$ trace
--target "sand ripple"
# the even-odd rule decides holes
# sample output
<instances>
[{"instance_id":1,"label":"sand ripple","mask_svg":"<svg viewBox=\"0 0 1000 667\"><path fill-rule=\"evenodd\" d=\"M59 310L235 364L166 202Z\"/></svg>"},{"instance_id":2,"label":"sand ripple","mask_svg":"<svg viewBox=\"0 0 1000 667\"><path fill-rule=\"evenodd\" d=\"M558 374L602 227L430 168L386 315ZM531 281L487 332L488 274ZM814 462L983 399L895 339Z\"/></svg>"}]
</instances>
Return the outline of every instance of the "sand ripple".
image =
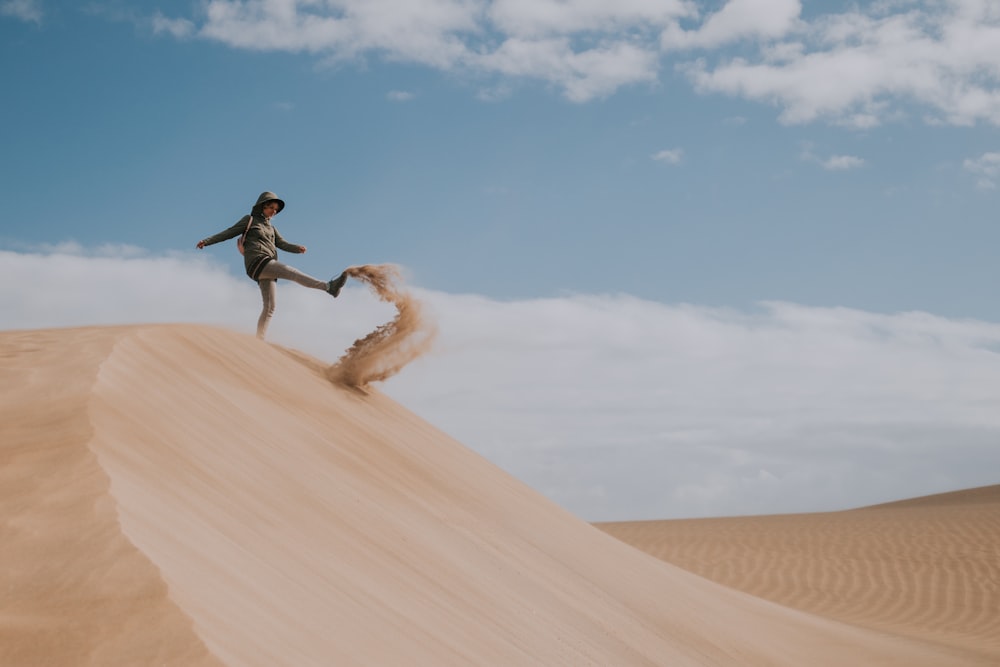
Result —
<instances>
[{"instance_id":1,"label":"sand ripple","mask_svg":"<svg viewBox=\"0 0 1000 667\"><path fill-rule=\"evenodd\" d=\"M657 557L714 581L791 607L856 624L978 651L1000 662L1000 485L843 512L811 514L601 524L603 530Z\"/></svg>"}]
</instances>

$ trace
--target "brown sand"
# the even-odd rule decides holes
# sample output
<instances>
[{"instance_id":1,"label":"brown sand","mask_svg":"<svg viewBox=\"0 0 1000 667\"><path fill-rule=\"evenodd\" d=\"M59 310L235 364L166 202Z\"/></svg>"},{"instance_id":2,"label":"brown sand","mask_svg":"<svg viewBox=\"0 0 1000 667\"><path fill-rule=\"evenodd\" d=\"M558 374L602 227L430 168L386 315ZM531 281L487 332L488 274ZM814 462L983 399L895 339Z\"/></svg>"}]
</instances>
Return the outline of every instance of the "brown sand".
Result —
<instances>
[{"instance_id":1,"label":"brown sand","mask_svg":"<svg viewBox=\"0 0 1000 667\"><path fill-rule=\"evenodd\" d=\"M648 553L714 581L790 607L855 624L974 651L1000 666L1000 484L885 504L850 511L809 514L599 524L604 531Z\"/></svg>"},{"instance_id":2,"label":"brown sand","mask_svg":"<svg viewBox=\"0 0 1000 667\"><path fill-rule=\"evenodd\" d=\"M408 363L429 349L437 330L424 316L422 306L412 295L401 288L399 269L392 265L362 265L348 268L345 272L348 276L367 284L380 300L393 304L397 311L393 320L380 326L364 337L355 341L351 347L327 372L327 376L331 381L353 387L363 387L371 382L382 381L396 374Z\"/></svg>"},{"instance_id":3,"label":"brown sand","mask_svg":"<svg viewBox=\"0 0 1000 667\"><path fill-rule=\"evenodd\" d=\"M924 666L997 664L978 644L928 642L895 628L893 634L813 615L729 588L642 553L567 513L373 389L363 393L329 383L316 359L303 362L250 336L210 328L180 325L0 332L0 666L245 665L306 667L314 665L545 665ZM956 620L979 628L981 613Z\"/></svg>"}]
</instances>

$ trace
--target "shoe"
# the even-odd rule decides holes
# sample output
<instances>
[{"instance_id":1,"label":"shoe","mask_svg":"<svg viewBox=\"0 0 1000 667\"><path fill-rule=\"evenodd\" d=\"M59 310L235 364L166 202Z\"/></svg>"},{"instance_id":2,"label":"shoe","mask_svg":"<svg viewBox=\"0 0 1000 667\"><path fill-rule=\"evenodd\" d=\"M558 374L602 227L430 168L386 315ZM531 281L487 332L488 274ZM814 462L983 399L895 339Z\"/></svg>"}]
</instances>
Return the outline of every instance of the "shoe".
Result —
<instances>
[{"instance_id":1,"label":"shoe","mask_svg":"<svg viewBox=\"0 0 1000 667\"><path fill-rule=\"evenodd\" d=\"M341 273L339 276L329 281L326 291L334 297L339 296L341 290L347 281L347 277L346 273Z\"/></svg>"}]
</instances>

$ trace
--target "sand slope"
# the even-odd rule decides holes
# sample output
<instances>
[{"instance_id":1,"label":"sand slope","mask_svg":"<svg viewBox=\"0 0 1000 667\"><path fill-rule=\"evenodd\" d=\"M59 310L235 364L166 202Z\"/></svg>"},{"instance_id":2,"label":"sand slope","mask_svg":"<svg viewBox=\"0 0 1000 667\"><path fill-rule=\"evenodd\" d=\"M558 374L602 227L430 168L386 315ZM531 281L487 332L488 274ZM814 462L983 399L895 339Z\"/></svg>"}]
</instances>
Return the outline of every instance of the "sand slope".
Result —
<instances>
[{"instance_id":1,"label":"sand slope","mask_svg":"<svg viewBox=\"0 0 1000 667\"><path fill-rule=\"evenodd\" d=\"M88 446L94 436L87 409L98 363L109 354L118 332L95 330L0 333L0 665L6 667L76 665L176 664L219 665L194 632L190 617L168 598L167 587L155 565L122 534L116 503L110 495L109 478Z\"/></svg>"},{"instance_id":2,"label":"sand slope","mask_svg":"<svg viewBox=\"0 0 1000 667\"><path fill-rule=\"evenodd\" d=\"M228 331L190 325L0 333L2 408L0 422L0 664L5 665L506 665L980 665L992 662L964 649L876 632L794 610L709 581L638 551L573 517L379 393L338 388L324 379L322 364Z\"/></svg>"},{"instance_id":3,"label":"sand slope","mask_svg":"<svg viewBox=\"0 0 1000 667\"><path fill-rule=\"evenodd\" d=\"M728 586L802 610L906 636L926 639L974 651L1000 665L1000 485L906 500L849 511L811 514L599 524L603 530L652 555Z\"/></svg>"}]
</instances>

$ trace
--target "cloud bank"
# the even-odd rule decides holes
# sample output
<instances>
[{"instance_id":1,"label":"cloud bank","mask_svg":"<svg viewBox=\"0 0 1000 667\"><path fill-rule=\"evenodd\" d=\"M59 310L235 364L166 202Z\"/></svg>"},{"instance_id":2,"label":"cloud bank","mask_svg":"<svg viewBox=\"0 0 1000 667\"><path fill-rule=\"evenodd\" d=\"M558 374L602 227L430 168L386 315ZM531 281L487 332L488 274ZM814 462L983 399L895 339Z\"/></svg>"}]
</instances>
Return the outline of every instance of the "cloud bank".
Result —
<instances>
[{"instance_id":1,"label":"cloud bank","mask_svg":"<svg viewBox=\"0 0 1000 667\"><path fill-rule=\"evenodd\" d=\"M614 3L572 0L208 0L195 15L167 17L158 12L151 22L155 31L181 38L198 37L241 49L311 53L329 64L376 58L462 73L480 81L482 98L491 98L517 81L539 81L560 91L569 101L582 102L609 96L626 86L657 86L666 72L679 71L699 92L739 97L777 106L781 122L793 124L819 121L864 128L907 115L926 122L957 125L1000 124L1000 6L993 0L912 0L848 5L848 9L805 16L800 0L729 0L721 4L683 0L628 0Z\"/></svg>"},{"instance_id":2,"label":"cloud bank","mask_svg":"<svg viewBox=\"0 0 1000 667\"><path fill-rule=\"evenodd\" d=\"M581 517L590 520L665 518L834 509L996 482L1000 450L1000 323L944 319L927 313L884 314L774 302L749 312L646 301L625 295L578 295L510 302L412 288L439 330L434 348L383 385L383 391ZM10 329L138 322L194 322L226 326L252 334L259 306L257 289L245 278L230 275L205 254L152 255L135 248L104 248L97 251L68 246L31 252L0 251L0 327ZM395 311L359 284L350 284L336 302L321 292L289 284L281 287L270 339L334 362L358 337L392 318Z\"/></svg>"}]
</instances>

